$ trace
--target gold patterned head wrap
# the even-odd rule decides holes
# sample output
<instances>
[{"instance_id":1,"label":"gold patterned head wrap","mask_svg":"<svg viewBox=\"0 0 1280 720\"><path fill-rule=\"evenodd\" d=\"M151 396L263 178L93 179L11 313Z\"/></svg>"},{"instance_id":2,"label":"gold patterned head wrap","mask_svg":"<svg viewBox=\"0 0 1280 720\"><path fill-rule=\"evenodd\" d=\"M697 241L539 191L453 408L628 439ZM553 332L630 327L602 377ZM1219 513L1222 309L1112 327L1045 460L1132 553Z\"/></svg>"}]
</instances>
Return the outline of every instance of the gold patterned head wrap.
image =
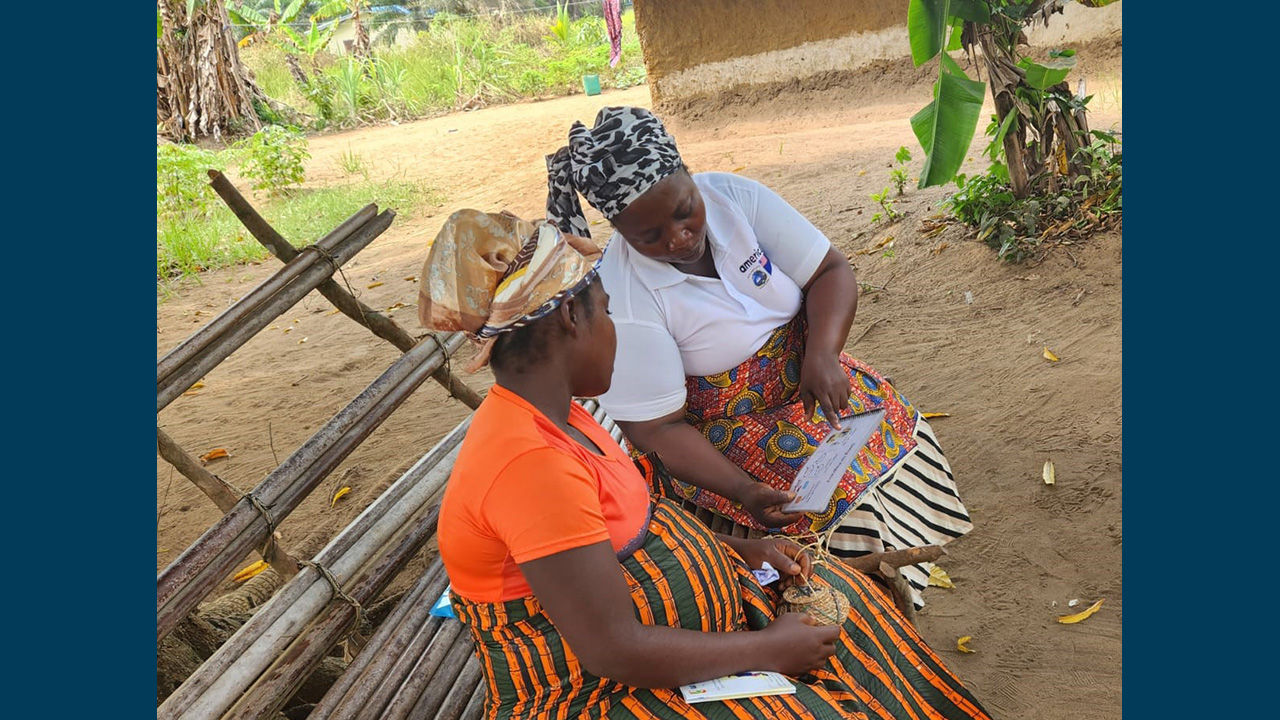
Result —
<instances>
[{"instance_id":1,"label":"gold patterned head wrap","mask_svg":"<svg viewBox=\"0 0 1280 720\"><path fill-rule=\"evenodd\" d=\"M591 241L564 233L545 221L535 225L506 212L496 214L467 209L453 213L436 236L422 270L419 297L419 319L426 328L442 331L462 331L480 345L480 351L467 369L474 372L486 364L496 335L521 327L552 312L565 299L585 289L595 277L595 263L602 253Z\"/></svg>"}]
</instances>

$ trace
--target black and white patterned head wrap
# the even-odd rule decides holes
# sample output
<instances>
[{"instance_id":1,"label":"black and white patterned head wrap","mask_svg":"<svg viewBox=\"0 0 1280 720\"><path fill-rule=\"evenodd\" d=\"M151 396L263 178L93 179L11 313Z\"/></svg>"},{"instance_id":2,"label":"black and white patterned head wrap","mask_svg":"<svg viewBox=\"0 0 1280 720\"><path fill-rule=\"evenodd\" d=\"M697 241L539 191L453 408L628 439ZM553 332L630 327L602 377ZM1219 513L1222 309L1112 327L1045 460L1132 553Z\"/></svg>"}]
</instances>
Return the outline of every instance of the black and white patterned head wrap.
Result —
<instances>
[{"instance_id":1,"label":"black and white patterned head wrap","mask_svg":"<svg viewBox=\"0 0 1280 720\"><path fill-rule=\"evenodd\" d=\"M673 137L668 134L661 120L646 109L635 107L607 107L600 110L591 129L576 121L569 131L569 144L547 158L549 193L547 203L547 220L564 232L583 237L590 237L590 230L577 196L580 192L590 204L610 220L655 184L684 166Z\"/></svg>"}]
</instances>

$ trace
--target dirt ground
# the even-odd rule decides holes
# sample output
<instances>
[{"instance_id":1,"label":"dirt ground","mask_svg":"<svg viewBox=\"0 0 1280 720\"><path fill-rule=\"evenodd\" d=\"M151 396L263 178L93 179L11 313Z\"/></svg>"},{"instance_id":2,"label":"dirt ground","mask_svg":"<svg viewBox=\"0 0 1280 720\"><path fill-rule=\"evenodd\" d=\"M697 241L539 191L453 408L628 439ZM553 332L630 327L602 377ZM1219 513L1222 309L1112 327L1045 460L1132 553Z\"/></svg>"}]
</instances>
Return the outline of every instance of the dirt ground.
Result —
<instances>
[{"instance_id":1,"label":"dirt ground","mask_svg":"<svg viewBox=\"0 0 1280 720\"><path fill-rule=\"evenodd\" d=\"M909 190L896 202L906 219L891 225L873 225L870 194L888 186L893 153L903 144L914 151L913 174L923 165L907 119L929 99L928 74L888 63L853 83L754 97L752 107L714 103L669 123L692 169L733 171L760 180L789 200L847 253L870 291L863 294L847 350L885 373L923 410L951 414L933 421L976 527L940 561L956 588L930 588L919 629L998 719L1119 718L1121 705L1122 549L1121 476L1121 234L1116 230L1052 252L1038 264L1006 265L955 225L928 239L919 224L934 215L946 189ZM464 206L540 218L545 197L544 155L560 145L572 120L590 122L600 105L649 105L647 88L523 104L312 138L309 185L346 182L338 157L354 151L372 165L374 175L421 181L441 194L441 204L401 219L343 270L365 303L381 309L404 303L392 317L416 335L416 280L429 242L448 213ZM159 425L193 455L224 447L231 455L208 466L239 489L248 491L397 358L398 352L312 294L208 375L197 394L181 397L157 416ZM287 545L317 529L338 530L469 411L429 381L377 431L281 527ZM161 356L278 268L272 261L210 273L180 287L157 307L157 355ZM212 503L157 458L157 571L170 563L220 515ZM1081 67L1094 96L1092 127L1120 129L1120 41L1116 38L1081 47ZM1083 623L1064 626L1055 619L1105 598L1101 611ZM1050 458L1056 467L1056 485L1043 483L1041 468ZM481 391L493 381L483 372L465 379ZM345 484L353 491L331 508L331 491ZM959 653L956 640L964 635L974 653ZM596 224L596 241L605 242L607 225ZM1041 356L1046 346L1061 359L1056 364Z\"/></svg>"}]
</instances>

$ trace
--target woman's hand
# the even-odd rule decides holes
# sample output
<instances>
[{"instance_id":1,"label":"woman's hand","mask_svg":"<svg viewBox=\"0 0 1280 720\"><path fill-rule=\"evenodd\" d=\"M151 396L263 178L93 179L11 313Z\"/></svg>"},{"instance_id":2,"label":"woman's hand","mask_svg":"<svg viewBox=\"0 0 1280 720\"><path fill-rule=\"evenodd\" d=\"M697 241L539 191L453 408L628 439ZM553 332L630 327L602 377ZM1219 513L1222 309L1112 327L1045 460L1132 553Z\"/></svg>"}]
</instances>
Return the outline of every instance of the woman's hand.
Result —
<instances>
[{"instance_id":1,"label":"woman's hand","mask_svg":"<svg viewBox=\"0 0 1280 720\"><path fill-rule=\"evenodd\" d=\"M750 481L737 499L756 521L765 527L774 528L789 525L801 519L802 513L784 513L781 508L796 498L795 492L778 490L762 482Z\"/></svg>"},{"instance_id":2,"label":"woman's hand","mask_svg":"<svg viewBox=\"0 0 1280 720\"><path fill-rule=\"evenodd\" d=\"M849 396L851 388L850 377L839 360L839 354L815 353L806 353L801 368L799 390L806 418L813 418L815 405L820 406L827 421L833 429L840 430L839 414L849 410Z\"/></svg>"},{"instance_id":3,"label":"woman's hand","mask_svg":"<svg viewBox=\"0 0 1280 720\"><path fill-rule=\"evenodd\" d=\"M739 540L735 549L752 569L760 569L766 561L785 577L799 576L807 579L812 573L812 561L808 553L797 544L789 539L778 537L768 537L749 540Z\"/></svg>"},{"instance_id":4,"label":"woman's hand","mask_svg":"<svg viewBox=\"0 0 1280 720\"><path fill-rule=\"evenodd\" d=\"M769 643L767 651L758 656L765 669L792 676L802 675L821 667L827 659L835 653L835 644L840 632L840 626L817 626L815 620L806 613L784 613L759 633L768 637Z\"/></svg>"}]
</instances>

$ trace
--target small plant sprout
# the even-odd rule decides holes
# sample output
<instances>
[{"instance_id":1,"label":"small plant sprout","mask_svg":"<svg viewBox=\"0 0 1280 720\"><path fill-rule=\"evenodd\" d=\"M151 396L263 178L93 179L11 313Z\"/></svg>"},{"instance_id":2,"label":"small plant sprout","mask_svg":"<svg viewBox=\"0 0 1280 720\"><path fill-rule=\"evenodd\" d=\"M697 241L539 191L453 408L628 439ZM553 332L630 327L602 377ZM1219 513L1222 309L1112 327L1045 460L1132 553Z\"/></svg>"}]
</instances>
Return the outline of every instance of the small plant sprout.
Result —
<instances>
[{"instance_id":1,"label":"small plant sprout","mask_svg":"<svg viewBox=\"0 0 1280 720\"><path fill-rule=\"evenodd\" d=\"M363 157L359 154L354 152L349 148L340 154L339 164L344 173L349 176L361 175L367 181L369 177L369 168Z\"/></svg>"},{"instance_id":2,"label":"small plant sprout","mask_svg":"<svg viewBox=\"0 0 1280 720\"><path fill-rule=\"evenodd\" d=\"M903 213L894 210L894 202L889 198L890 188L886 187L879 193L874 193L870 195L871 199L880 206L881 211L875 213L872 218L872 222L878 222L882 219L886 220L891 223L901 218Z\"/></svg>"},{"instance_id":3,"label":"small plant sprout","mask_svg":"<svg viewBox=\"0 0 1280 720\"><path fill-rule=\"evenodd\" d=\"M891 179L897 190L899 196L903 195L908 177L906 165L912 158L909 150L904 146L900 146L895 156L896 166L890 171Z\"/></svg>"}]
</instances>

